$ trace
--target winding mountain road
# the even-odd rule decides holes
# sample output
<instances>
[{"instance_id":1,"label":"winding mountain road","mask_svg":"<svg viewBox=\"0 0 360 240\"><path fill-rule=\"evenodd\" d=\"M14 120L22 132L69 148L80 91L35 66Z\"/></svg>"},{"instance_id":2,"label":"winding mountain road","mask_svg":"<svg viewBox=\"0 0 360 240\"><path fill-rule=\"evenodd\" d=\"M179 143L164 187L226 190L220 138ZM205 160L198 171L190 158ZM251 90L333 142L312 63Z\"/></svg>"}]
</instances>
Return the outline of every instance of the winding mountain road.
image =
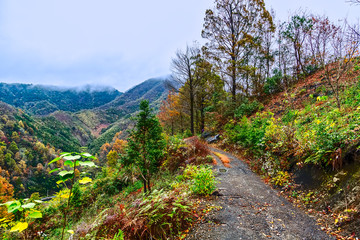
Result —
<instances>
[{"instance_id":1,"label":"winding mountain road","mask_svg":"<svg viewBox=\"0 0 360 240\"><path fill-rule=\"evenodd\" d=\"M226 168L216 156L218 164L214 167L218 173L216 178L219 182L218 187L219 193L213 203L214 205L223 207L221 210L212 212L202 221L193 227L186 239L191 240L209 239L216 240L259 239L284 239L288 240L305 239L335 239L321 231L315 220L295 207L285 199L278 195L276 191L266 184L255 174L251 171L245 163L233 156L217 149L212 148L211 151L226 155L230 160L230 164L231 168Z\"/></svg>"}]
</instances>

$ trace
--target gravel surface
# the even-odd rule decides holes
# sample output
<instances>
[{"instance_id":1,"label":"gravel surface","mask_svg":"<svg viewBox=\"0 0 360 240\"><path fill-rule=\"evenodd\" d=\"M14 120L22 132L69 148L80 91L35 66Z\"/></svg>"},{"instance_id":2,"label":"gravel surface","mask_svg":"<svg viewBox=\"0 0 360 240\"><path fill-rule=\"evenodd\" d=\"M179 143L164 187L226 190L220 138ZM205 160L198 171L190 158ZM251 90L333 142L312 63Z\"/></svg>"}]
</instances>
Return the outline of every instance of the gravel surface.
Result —
<instances>
[{"instance_id":1,"label":"gravel surface","mask_svg":"<svg viewBox=\"0 0 360 240\"><path fill-rule=\"evenodd\" d=\"M277 191L273 190L270 186L266 185L261 179L248 168L246 164L235 157L229 154L216 149L210 150L226 155L231 160L230 164L232 168L225 168L219 159L217 159L218 165L214 168L217 172L218 190L220 196L216 197L212 204L223 207L221 210L212 212L201 222L195 225L188 235L186 239L191 240L207 239L218 240L253 239L287 239L291 240L300 239L335 239L321 231L315 220L301 211L279 195Z\"/></svg>"}]
</instances>

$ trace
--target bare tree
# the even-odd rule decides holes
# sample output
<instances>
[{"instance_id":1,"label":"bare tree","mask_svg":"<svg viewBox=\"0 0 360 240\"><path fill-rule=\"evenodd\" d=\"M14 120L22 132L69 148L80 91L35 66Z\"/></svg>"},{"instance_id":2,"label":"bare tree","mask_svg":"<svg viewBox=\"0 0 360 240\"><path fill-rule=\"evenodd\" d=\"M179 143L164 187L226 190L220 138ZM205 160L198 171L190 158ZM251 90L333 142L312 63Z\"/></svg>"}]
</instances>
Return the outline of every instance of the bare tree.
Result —
<instances>
[{"instance_id":1,"label":"bare tree","mask_svg":"<svg viewBox=\"0 0 360 240\"><path fill-rule=\"evenodd\" d=\"M330 40L334 38L339 29L340 28L329 21L328 17L312 16L313 25L307 36L307 43L310 49L311 55L311 63L319 67L324 67L328 62L329 54L328 54L331 49Z\"/></svg>"},{"instance_id":2,"label":"bare tree","mask_svg":"<svg viewBox=\"0 0 360 240\"><path fill-rule=\"evenodd\" d=\"M352 4L360 4L360 0L348 0L346 1Z\"/></svg>"},{"instance_id":3,"label":"bare tree","mask_svg":"<svg viewBox=\"0 0 360 240\"><path fill-rule=\"evenodd\" d=\"M187 46L185 51L178 50L176 53L176 57L172 59L171 69L172 73L173 79L177 81L178 83L187 87L187 91L188 96L187 96L190 102L190 130L193 135L195 134L194 127L194 113L195 95L197 83L196 79L194 76L194 70L196 66L197 61L200 55L200 49L197 47L193 47Z\"/></svg>"},{"instance_id":4,"label":"bare tree","mask_svg":"<svg viewBox=\"0 0 360 240\"><path fill-rule=\"evenodd\" d=\"M330 36L328 44L328 48L321 57L322 66L324 70L324 76L326 79L330 88L334 94L336 99L338 108L341 108L341 104L340 93L342 88L342 84L341 80L348 71L352 65L354 60L358 56L359 42L360 44L359 38L349 25L344 21L343 25L338 27Z\"/></svg>"}]
</instances>

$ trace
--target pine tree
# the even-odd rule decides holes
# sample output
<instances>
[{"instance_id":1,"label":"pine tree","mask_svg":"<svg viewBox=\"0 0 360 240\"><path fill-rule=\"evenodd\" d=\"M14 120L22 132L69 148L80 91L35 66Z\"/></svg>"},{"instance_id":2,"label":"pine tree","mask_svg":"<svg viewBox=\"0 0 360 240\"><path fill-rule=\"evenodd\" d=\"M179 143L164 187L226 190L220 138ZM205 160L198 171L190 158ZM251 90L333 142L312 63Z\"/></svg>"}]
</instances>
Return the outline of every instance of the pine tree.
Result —
<instances>
[{"instance_id":1,"label":"pine tree","mask_svg":"<svg viewBox=\"0 0 360 240\"><path fill-rule=\"evenodd\" d=\"M149 106L149 102L147 100L143 100L140 104L140 112L136 118L136 125L130 134L128 141L128 145L126 149L126 153L122 160L123 165L126 166L134 165L139 171L139 173L143 181L144 191L146 193L151 191L150 181L153 174L157 172L160 162L164 155L166 143L162 135L162 129L157 118L153 113Z\"/></svg>"}]
</instances>

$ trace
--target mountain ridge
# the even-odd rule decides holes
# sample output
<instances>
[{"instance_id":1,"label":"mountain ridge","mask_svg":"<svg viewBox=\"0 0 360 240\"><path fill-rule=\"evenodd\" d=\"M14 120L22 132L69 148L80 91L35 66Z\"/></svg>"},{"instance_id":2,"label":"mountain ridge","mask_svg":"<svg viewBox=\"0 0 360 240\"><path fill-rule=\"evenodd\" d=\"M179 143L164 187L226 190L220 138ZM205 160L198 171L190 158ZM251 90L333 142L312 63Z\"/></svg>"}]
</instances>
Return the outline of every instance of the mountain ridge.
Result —
<instances>
[{"instance_id":1,"label":"mountain ridge","mask_svg":"<svg viewBox=\"0 0 360 240\"><path fill-rule=\"evenodd\" d=\"M91 109L107 103L113 100L122 93L114 88L103 86L98 86L86 85L82 87L65 87L51 86L27 84L15 83L16 84L0 83L0 100L34 115L39 115L44 116L59 110L75 112L85 109Z\"/></svg>"}]
</instances>

